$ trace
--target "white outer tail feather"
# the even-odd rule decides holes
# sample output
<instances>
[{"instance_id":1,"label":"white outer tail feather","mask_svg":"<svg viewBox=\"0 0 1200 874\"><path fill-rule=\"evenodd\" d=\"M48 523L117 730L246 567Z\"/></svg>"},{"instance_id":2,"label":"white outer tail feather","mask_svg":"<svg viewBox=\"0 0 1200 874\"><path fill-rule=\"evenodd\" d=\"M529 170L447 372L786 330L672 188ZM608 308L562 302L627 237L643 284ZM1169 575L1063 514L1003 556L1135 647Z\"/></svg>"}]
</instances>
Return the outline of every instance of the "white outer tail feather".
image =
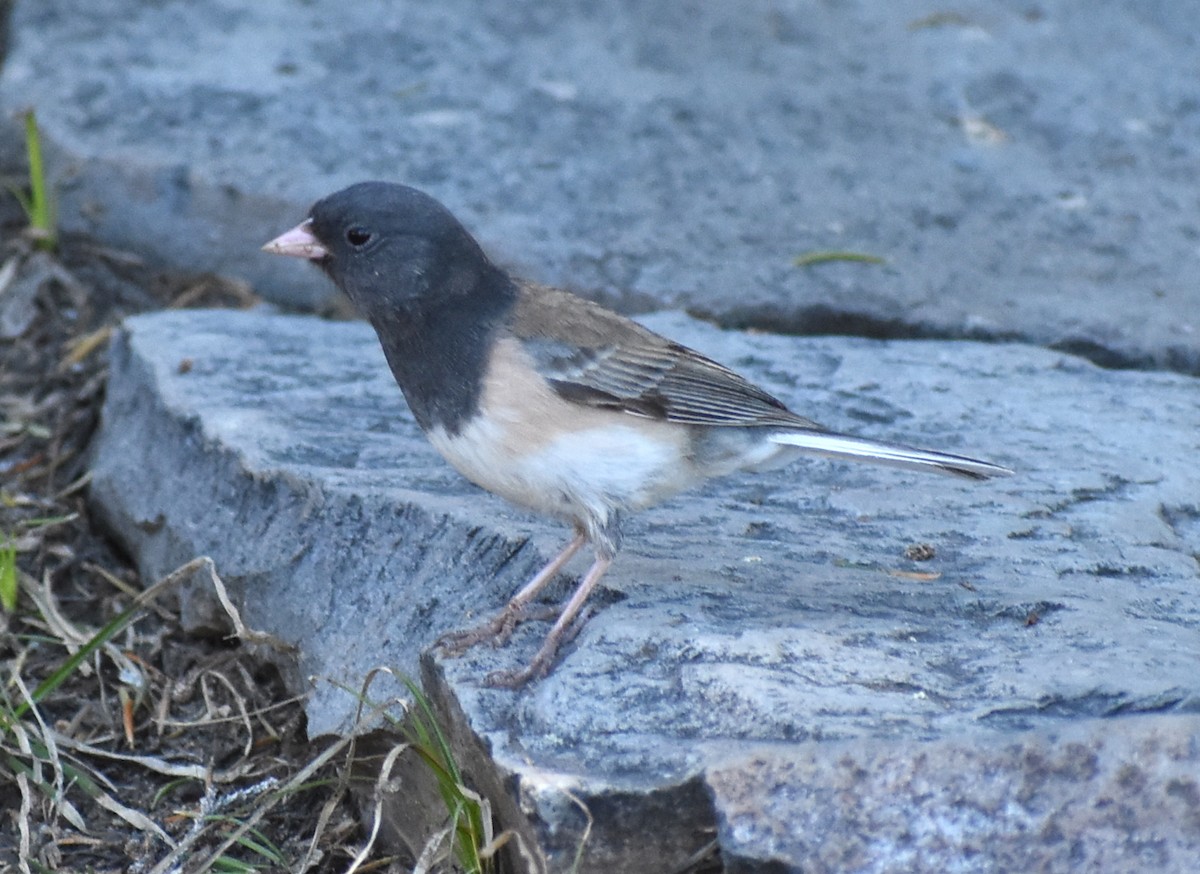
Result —
<instances>
[{"instance_id":1,"label":"white outer tail feather","mask_svg":"<svg viewBox=\"0 0 1200 874\"><path fill-rule=\"evenodd\" d=\"M1007 468L976 459L896 444L876 441L832 432L796 430L778 432L770 436L771 442L797 448L807 453L838 459L871 462L903 468L930 471L978 480L1010 475L1014 472Z\"/></svg>"}]
</instances>

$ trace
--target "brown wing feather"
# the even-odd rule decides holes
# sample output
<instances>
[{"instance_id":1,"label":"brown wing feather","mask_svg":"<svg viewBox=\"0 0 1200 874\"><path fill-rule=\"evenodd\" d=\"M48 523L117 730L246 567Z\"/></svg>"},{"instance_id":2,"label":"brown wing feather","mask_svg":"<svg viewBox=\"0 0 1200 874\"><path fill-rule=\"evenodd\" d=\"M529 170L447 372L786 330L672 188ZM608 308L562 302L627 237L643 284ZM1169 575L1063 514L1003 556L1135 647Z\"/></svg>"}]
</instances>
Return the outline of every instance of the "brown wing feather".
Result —
<instances>
[{"instance_id":1,"label":"brown wing feather","mask_svg":"<svg viewBox=\"0 0 1200 874\"><path fill-rule=\"evenodd\" d=\"M672 342L626 318L569 293L549 288L525 285L520 296L509 328L533 359L538 370L559 395L576 403L688 424L744 426L769 425L821 429L817 424L790 412L780 401L734 372L688 348Z\"/></svg>"}]
</instances>

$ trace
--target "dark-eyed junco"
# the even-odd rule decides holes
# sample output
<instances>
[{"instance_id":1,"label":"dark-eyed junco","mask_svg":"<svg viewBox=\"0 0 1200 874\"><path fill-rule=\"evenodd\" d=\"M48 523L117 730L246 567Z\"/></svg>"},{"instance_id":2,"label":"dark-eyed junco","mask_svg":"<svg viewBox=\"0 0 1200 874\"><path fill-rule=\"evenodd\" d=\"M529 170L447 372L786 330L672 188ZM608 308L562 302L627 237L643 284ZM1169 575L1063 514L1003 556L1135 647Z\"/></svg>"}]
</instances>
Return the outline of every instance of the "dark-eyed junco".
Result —
<instances>
[{"instance_id":1,"label":"dark-eyed junco","mask_svg":"<svg viewBox=\"0 0 1200 874\"><path fill-rule=\"evenodd\" d=\"M614 557L621 543L620 519L705 480L739 470L775 467L802 453L882 463L982 479L1011 472L985 461L839 434L788 410L779 400L728 369L617 314L570 293L516 279L489 260L475 240L443 206L423 192L397 184L366 181L317 201L304 222L263 246L266 252L308 258L321 267L370 321L415 418L435 448L468 480L521 506L562 519L574 527L574 539L487 624L442 638L444 648L458 652L480 641L506 637L541 590L585 543L595 549L595 560L560 613L540 650L524 670L490 677L495 684L518 685L547 672L565 635Z\"/></svg>"}]
</instances>

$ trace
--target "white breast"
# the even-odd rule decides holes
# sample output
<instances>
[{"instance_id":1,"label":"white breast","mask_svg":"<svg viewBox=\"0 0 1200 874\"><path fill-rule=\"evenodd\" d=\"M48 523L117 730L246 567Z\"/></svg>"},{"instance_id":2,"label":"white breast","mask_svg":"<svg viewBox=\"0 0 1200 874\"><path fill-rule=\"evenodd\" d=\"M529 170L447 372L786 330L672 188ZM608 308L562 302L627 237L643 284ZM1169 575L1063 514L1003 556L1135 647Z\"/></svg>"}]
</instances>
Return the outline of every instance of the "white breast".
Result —
<instances>
[{"instance_id":1,"label":"white breast","mask_svg":"<svg viewBox=\"0 0 1200 874\"><path fill-rule=\"evenodd\" d=\"M474 483L521 506L581 523L605 525L613 510L638 509L665 498L693 484L698 478L689 458L687 431L653 420L565 401L537 374L530 359L518 342L508 337L497 344L480 398L480 413L452 435L436 427L427 434L433 445L453 466Z\"/></svg>"},{"instance_id":2,"label":"white breast","mask_svg":"<svg viewBox=\"0 0 1200 874\"><path fill-rule=\"evenodd\" d=\"M427 436L436 449L462 474L476 484L520 506L580 522L590 517L603 525L613 510L636 509L658 502L693 484L698 479L681 451L681 436L675 429L631 417L623 424L619 414L605 413L602 422L586 423L584 428L545 435L538 442L514 442L514 433L524 430L523 423L514 423L502 416L478 417L452 436L441 429L432 429Z\"/></svg>"}]
</instances>

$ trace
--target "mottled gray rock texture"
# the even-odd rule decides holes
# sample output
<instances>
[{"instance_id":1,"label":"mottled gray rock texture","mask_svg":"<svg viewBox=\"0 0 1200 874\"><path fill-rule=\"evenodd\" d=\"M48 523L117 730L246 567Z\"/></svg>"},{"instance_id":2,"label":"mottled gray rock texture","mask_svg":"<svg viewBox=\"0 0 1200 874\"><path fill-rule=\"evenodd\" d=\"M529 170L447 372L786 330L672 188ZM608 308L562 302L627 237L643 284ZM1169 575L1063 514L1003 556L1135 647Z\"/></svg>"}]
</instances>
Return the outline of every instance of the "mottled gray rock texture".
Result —
<instances>
[{"instance_id":1,"label":"mottled gray rock texture","mask_svg":"<svg viewBox=\"0 0 1200 874\"><path fill-rule=\"evenodd\" d=\"M583 871L666 870L718 833L740 870L802 870L810 841L824 841L818 857L870 841L866 826L839 808L826 810L838 831L789 833L776 845L755 839L781 816L764 793L761 818L747 825L747 786L760 777L778 788L798 760L823 784L805 783L796 793L835 792L848 741L863 764L853 802L884 817L895 789L886 763L905 763L903 795L951 774L950 764L923 771L924 751L947 749L979 773L954 774L962 805L992 805L1018 791L1029 748L1051 747L1065 725L1112 770L1133 762L1139 737L1160 737L1165 713L1200 713L1200 409L1195 378L1171 374L1107 371L1072 357L1023 345L784 338L723 332L676 314L659 314L646 323L748 374L803 413L833 427L988 457L1018 470L1009 480L978 484L889 470L812 461L770 474L732 476L635 518L592 618L549 677L518 693L481 685L488 670L517 666L531 656L547 626L531 622L503 649L480 648L457 660L426 658L419 668L475 785L494 799L503 826L519 829L552 871L567 868L592 817ZM309 714L312 733L350 728L357 701L338 685L358 688L369 669L383 664L416 674L421 653L435 635L498 607L567 535L468 486L435 456L410 419L367 326L261 314L176 312L132 318L114 345L110 388L95 456L93 499L151 579L200 553L212 555L250 625L300 647L289 677L298 688L315 678ZM1162 802L1172 861L1196 842L1194 815ZM1096 778L1046 789L1051 808L1077 788L1079 805L1098 806L1119 782ZM880 839L861 870L902 870L903 858ZM1169 722L1181 745L1200 743L1196 716ZM1137 840L1146 818L1133 817L1107 831ZM937 555L919 563L904 554L914 544L931 544ZM1148 780L1169 794L1173 772L1165 765ZM1099 749L1117 725L1129 744ZM381 698L400 691L384 677L371 691ZM888 829L901 830L903 811L893 811ZM962 832L963 847L990 834Z\"/></svg>"},{"instance_id":2,"label":"mottled gray rock texture","mask_svg":"<svg viewBox=\"0 0 1200 874\"><path fill-rule=\"evenodd\" d=\"M1064 723L1038 733L1001 738L979 734L924 744L893 745L853 742L803 749L776 746L750 752L708 772L708 779L720 817L720 837L726 870L732 872L929 872L1101 871L1105 872L1194 871L1200 856L1200 718L1161 717L1151 720Z\"/></svg>"},{"instance_id":3,"label":"mottled gray rock texture","mask_svg":"<svg viewBox=\"0 0 1200 874\"><path fill-rule=\"evenodd\" d=\"M147 3L137 0L25 0L16 4L9 57L0 82L0 104L38 107L53 156L67 225L179 265L241 275L278 300L311 306L330 290L302 266L260 259L256 246L301 216L314 199L348 182L376 176L424 187L455 210L497 255L543 281L568 283L628 308L685 307L724 323L792 332L1020 339L1077 351L1105 363L1161 366L1200 374L1200 88L1194 6L1168 0L1074 2L843 3L773 0L730 3L560 2L480 5L466 0L391 4L280 0ZM798 270L791 263L800 252L852 249L886 258L886 266L835 262Z\"/></svg>"},{"instance_id":4,"label":"mottled gray rock texture","mask_svg":"<svg viewBox=\"0 0 1200 874\"><path fill-rule=\"evenodd\" d=\"M93 501L151 579L201 554L211 555L249 624L298 648L267 652L305 690L312 734L354 728L357 689L374 666L420 675L472 780L548 871L568 868L590 824L581 871L667 872L717 835L727 871L1104 870L1192 871L1200 849L1196 755L1200 740L1200 386L1192 376L1107 371L1036 345L1075 351L1099 362L1200 374L1200 96L1193 8L1166 0L1083 2L839 3L757 0L742 3L532 2L522 4L69 0L18 0L7 22L0 108L37 107L66 226L175 266L246 277L273 300L308 308L329 302L330 287L313 271L257 251L331 189L369 176L413 183L447 202L499 259L534 279L571 285L629 311L680 306L724 324L784 332L1022 340L1034 345L813 339L725 333L672 313L648 321L755 378L807 415L834 427L979 455L1017 468L1014 479L981 485L813 461L771 475L728 478L636 518L588 623L549 678L517 694L482 687L485 672L524 663L546 629L533 622L506 647L448 660L422 654L433 638L500 606L566 535L481 493L454 475L420 437L365 326L258 315L175 313L133 319L116 341L103 428L95 448ZM392 834L419 844L438 816L420 793L396 800ZM207 581L197 578L180 592L185 621L198 631L222 624ZM811 250L865 251L887 262L792 265ZM372 697L402 696L401 684L379 674ZM924 543L936 554L917 562L905 550ZM15 296L4 322L24 319Z\"/></svg>"}]
</instances>

